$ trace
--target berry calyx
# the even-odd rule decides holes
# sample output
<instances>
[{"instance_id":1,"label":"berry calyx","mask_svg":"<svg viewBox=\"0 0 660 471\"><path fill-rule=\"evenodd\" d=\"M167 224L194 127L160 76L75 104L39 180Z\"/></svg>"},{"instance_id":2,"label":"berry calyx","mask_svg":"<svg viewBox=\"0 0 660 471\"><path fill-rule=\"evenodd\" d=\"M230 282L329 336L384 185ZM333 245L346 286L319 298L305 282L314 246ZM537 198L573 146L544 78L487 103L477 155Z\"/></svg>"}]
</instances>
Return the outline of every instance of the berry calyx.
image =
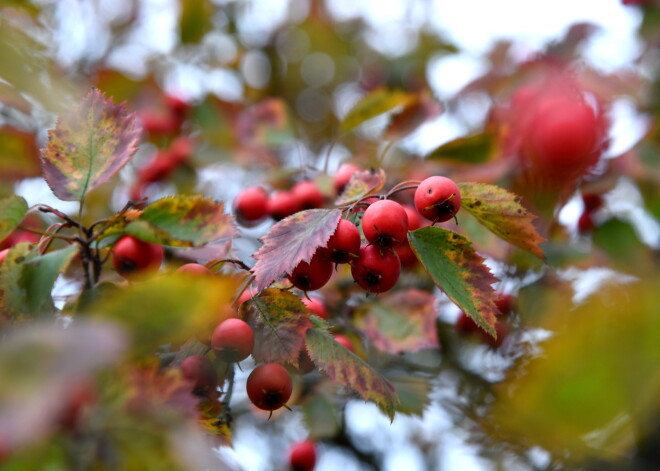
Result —
<instances>
[{"instance_id":1,"label":"berry calyx","mask_svg":"<svg viewBox=\"0 0 660 471\"><path fill-rule=\"evenodd\" d=\"M164 250L162 246L146 242L129 235L124 235L114 245L112 256L112 263L118 273L123 276L128 278L135 274L151 270L155 270L159 268L164 258Z\"/></svg>"},{"instance_id":2,"label":"berry calyx","mask_svg":"<svg viewBox=\"0 0 660 471\"><path fill-rule=\"evenodd\" d=\"M291 446L289 453L289 463L293 471L312 471L316 463L316 451L314 443L307 439L306 441L295 443Z\"/></svg>"},{"instance_id":3,"label":"berry calyx","mask_svg":"<svg viewBox=\"0 0 660 471\"><path fill-rule=\"evenodd\" d=\"M361 243L361 238L359 230L353 223L346 219L341 219L338 224L337 228L328 241L327 246L330 260L335 263L348 263L358 255Z\"/></svg>"},{"instance_id":4,"label":"berry calyx","mask_svg":"<svg viewBox=\"0 0 660 471\"><path fill-rule=\"evenodd\" d=\"M404 208L398 203L391 200L380 200L370 204L365 211L362 220L362 227L365 237L370 243L375 244L382 248L392 247L400 245L407 238L408 224L408 217Z\"/></svg>"},{"instance_id":5,"label":"berry calyx","mask_svg":"<svg viewBox=\"0 0 660 471\"><path fill-rule=\"evenodd\" d=\"M230 318L220 323L214 330L211 337L211 346L218 357L227 362L240 362L250 355L254 346L254 334L249 325L240 319L234 318Z\"/></svg>"},{"instance_id":6,"label":"berry calyx","mask_svg":"<svg viewBox=\"0 0 660 471\"><path fill-rule=\"evenodd\" d=\"M351 265L351 273L353 278L358 285L370 293L381 293L390 289L395 285L399 277L401 268L400 260L394 252L386 251L381 253L378 247L374 245L361 246L359 256Z\"/></svg>"},{"instance_id":7,"label":"berry calyx","mask_svg":"<svg viewBox=\"0 0 660 471\"><path fill-rule=\"evenodd\" d=\"M311 291L316 290L322 287L328 282L332 275L333 271L333 265L331 261L318 251L313 256L309 262L301 262L286 276L295 287L304 291Z\"/></svg>"},{"instance_id":8,"label":"berry calyx","mask_svg":"<svg viewBox=\"0 0 660 471\"><path fill-rule=\"evenodd\" d=\"M456 183L452 180L443 176L433 176L422 181L415 192L414 199L414 203L417 210L423 217L435 223L439 222L443 222L453 218L460 208L461 204L461 197L459 189Z\"/></svg>"},{"instance_id":9,"label":"berry calyx","mask_svg":"<svg viewBox=\"0 0 660 471\"><path fill-rule=\"evenodd\" d=\"M248 187L239 193L234 200L234 211L239 222L244 221L251 223L259 220L268 215L268 204L269 198L265 189L261 187Z\"/></svg>"},{"instance_id":10,"label":"berry calyx","mask_svg":"<svg viewBox=\"0 0 660 471\"><path fill-rule=\"evenodd\" d=\"M249 399L257 408L268 411L272 411L280 408L286 404L290 397L292 392L292 383L291 378L287 370L281 365L274 363L269 363L258 366L252 371L247 380L246 389Z\"/></svg>"},{"instance_id":11,"label":"berry calyx","mask_svg":"<svg viewBox=\"0 0 660 471\"><path fill-rule=\"evenodd\" d=\"M183 360L180 365L180 369L183 377L191 382L193 386L193 392L197 394L202 394L207 392L216 387L217 383L217 373L211 361L207 358L201 355L191 355Z\"/></svg>"}]
</instances>

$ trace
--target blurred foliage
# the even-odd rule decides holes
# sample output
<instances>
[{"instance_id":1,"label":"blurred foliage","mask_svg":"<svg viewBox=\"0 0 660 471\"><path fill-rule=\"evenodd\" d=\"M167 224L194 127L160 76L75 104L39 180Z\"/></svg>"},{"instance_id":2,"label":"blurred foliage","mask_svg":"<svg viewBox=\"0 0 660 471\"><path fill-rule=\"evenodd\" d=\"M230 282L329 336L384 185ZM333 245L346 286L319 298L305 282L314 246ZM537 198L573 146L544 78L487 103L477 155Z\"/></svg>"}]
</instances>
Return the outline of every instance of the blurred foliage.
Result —
<instances>
[{"instance_id":1,"label":"blurred foliage","mask_svg":"<svg viewBox=\"0 0 660 471\"><path fill-rule=\"evenodd\" d=\"M300 412L310 438L347 450L366 467L381 469L384 459L350 438L342 410L355 394L377 403L390 418L397 412L425 417L425 411L440 404L481 455L504 470L513 460L521 469L650 470L659 467L660 327L655 292L658 286L660 189L660 71L655 63L660 45L660 11L656 0L633 6L642 16L640 58L626 70L605 72L589 65L581 57L597 28L579 23L537 54L521 59L514 42L499 41L485 54L486 70L456 93L440 98L431 64L461 51L433 27L431 2L403 2L402 12L416 7L429 14L413 27L379 30L365 16L341 17L327 0L288 1L281 17L269 2L181 0L157 24L147 1L79 2L0 0L0 244L11 248L0 267L0 461L3 469L124 469L128 470L231 469L211 451L214 445L231 443L232 427L258 417L232 397L234 367L213 359L221 389L200 397L180 371L182 361L193 355L214 359L208 340L215 325L229 317L243 314L258 331L255 359L297 364L303 343L317 371L293 375L296 391L290 407ZM391 294L365 298L342 266L320 293L328 308L327 322L313 316L279 278L328 241L342 210L359 223L359 201L405 181L419 181L431 175L447 175L462 184L464 210L442 227L424 227L409 234L416 257ZM601 162L595 172L556 191L542 191L545 181L526 179L516 148L518 129L505 119L516 91L557 70L565 70L607 109L620 98L634 104L649 124L639 143ZM238 187L260 184L273 191L305 180L319 181L326 199L343 208L308 211L274 226L238 228L229 212ZM64 183L73 183L73 199L86 199L82 214L49 212L33 224L34 209L13 193L42 172L42 162L53 163L57 152L65 155L63 173L45 179L61 198ZM111 268L112 245L124 232L167 247L161 272L123 281ZM606 202L592 214L593 227L579 229L566 213L585 211L580 196L593 191ZM503 342L495 344L452 323L456 309L447 298ZM340 194L335 191L332 171L343 161L360 167ZM432 127L441 113L461 129L459 136L443 143ZM207 264L214 276L187 277L173 270L190 260ZM443 439L425 442L421 435L412 439L431 463ZM277 283L238 310L237 299L243 290L256 294L250 275L256 274L258 290ZM499 293L513 294L516 304L504 312L494 303ZM127 125L111 131L114 120L100 117L117 109ZM355 354L333 339L334 332L348 335L355 347ZM104 102L71 116L87 96ZM390 197L412 205L412 191L402 189ZM140 144L134 156L130 144L113 153L113 143L122 140ZM268 439L275 450L291 437L276 433ZM549 464L538 465L529 450L547 452ZM387 50L394 32L400 47ZM90 256L100 262L85 272ZM93 188L111 177L113 184Z\"/></svg>"}]
</instances>

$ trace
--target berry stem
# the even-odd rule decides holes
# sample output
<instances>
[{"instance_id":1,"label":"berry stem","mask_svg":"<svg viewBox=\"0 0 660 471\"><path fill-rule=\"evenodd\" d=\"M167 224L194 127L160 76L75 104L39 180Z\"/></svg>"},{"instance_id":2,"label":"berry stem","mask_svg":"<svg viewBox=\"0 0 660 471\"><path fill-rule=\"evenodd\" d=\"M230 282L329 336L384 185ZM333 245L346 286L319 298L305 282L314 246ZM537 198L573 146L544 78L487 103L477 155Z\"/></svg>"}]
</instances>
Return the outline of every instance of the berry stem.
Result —
<instances>
[{"instance_id":1,"label":"berry stem","mask_svg":"<svg viewBox=\"0 0 660 471\"><path fill-rule=\"evenodd\" d=\"M389 190L385 197L387 199L397 193L408 190L416 189L422 181L412 180L409 181L401 182L393 187L393 188Z\"/></svg>"}]
</instances>

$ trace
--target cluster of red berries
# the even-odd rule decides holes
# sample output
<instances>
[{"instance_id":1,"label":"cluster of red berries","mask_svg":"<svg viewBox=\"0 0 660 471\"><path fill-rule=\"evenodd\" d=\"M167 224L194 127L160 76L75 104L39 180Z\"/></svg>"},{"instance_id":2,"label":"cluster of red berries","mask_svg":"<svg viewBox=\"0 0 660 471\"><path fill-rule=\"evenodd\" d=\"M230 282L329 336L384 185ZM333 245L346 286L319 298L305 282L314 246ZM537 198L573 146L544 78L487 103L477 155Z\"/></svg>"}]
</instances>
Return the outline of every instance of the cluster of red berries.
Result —
<instances>
[{"instance_id":1,"label":"cluster of red berries","mask_svg":"<svg viewBox=\"0 0 660 471\"><path fill-rule=\"evenodd\" d=\"M258 223L268 216L278 221L301 210L319 208L325 204L325 197L315 182L310 180L305 180L296 184L289 190L279 190L269 194L264 188L257 186L247 188L238 195L234 202L234 208L237 219L242 225L250 225Z\"/></svg>"},{"instance_id":2,"label":"cluster of red berries","mask_svg":"<svg viewBox=\"0 0 660 471\"><path fill-rule=\"evenodd\" d=\"M286 276L295 287L305 291L312 291L320 288L326 284L332 275L334 264L350 263L352 277L358 285L370 293L382 293L392 288L398 280L402 265L401 256L405 257L407 265L414 257L407 241L407 232L421 227L420 215L433 223L446 221L454 217L460 207L461 199L459 188L451 179L440 176L433 176L422 181L416 189L414 199L415 208L405 206L392 200L384 199L377 199L368 205L362 216L361 223L362 231L367 243L363 243L358 227L347 219L341 219L335 231L328 241L325 247L318 249L309 262L301 262Z\"/></svg>"},{"instance_id":3,"label":"cluster of red berries","mask_svg":"<svg viewBox=\"0 0 660 471\"><path fill-rule=\"evenodd\" d=\"M152 137L160 137L174 134L179 132L188 115L190 108L190 104L186 101L179 97L171 94L166 94L163 98L163 108L152 108L142 109L139 114L144 131Z\"/></svg>"}]
</instances>

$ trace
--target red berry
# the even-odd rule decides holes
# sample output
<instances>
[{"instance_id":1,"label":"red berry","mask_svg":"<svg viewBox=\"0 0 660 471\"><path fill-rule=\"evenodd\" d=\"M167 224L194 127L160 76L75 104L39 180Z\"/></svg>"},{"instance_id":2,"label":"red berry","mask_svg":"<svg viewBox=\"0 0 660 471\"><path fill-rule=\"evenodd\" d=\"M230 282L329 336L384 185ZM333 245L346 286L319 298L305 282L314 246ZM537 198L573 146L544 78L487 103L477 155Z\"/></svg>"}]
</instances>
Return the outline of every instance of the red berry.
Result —
<instances>
[{"instance_id":1,"label":"red berry","mask_svg":"<svg viewBox=\"0 0 660 471\"><path fill-rule=\"evenodd\" d=\"M156 153L152 159L139 169L138 174L138 181L145 183L152 183L165 180L171 176L178 164L171 156L168 150L161 150Z\"/></svg>"},{"instance_id":2,"label":"red berry","mask_svg":"<svg viewBox=\"0 0 660 471\"><path fill-rule=\"evenodd\" d=\"M378 247L374 245L361 246L359 256L351 265L351 269L352 277L360 287L371 293L380 293L391 289L396 283L399 277L401 268L400 260L396 254L390 251L386 251L381 253Z\"/></svg>"},{"instance_id":3,"label":"red berry","mask_svg":"<svg viewBox=\"0 0 660 471\"><path fill-rule=\"evenodd\" d=\"M356 172L361 171L361 168L356 165L346 163L348 164L342 164L335 173L333 179L333 184L337 193L341 193L346 185L350 180L351 176Z\"/></svg>"},{"instance_id":4,"label":"red berry","mask_svg":"<svg viewBox=\"0 0 660 471\"><path fill-rule=\"evenodd\" d=\"M312 257L309 263L303 261L298 264L287 276L290 282L296 287L304 291L311 291L316 290L324 286L329 280L333 272L333 263L320 252L322 251L317 251Z\"/></svg>"},{"instance_id":5,"label":"red berry","mask_svg":"<svg viewBox=\"0 0 660 471\"><path fill-rule=\"evenodd\" d=\"M338 224L337 228L328 241L327 246L330 260L335 263L348 263L358 255L361 243L361 238L359 230L353 223L346 219L341 219Z\"/></svg>"},{"instance_id":6,"label":"red berry","mask_svg":"<svg viewBox=\"0 0 660 471\"><path fill-rule=\"evenodd\" d=\"M291 191L298 200L298 204L302 210L309 209L320 208L323 206L325 198L315 182L311 181L303 181L295 184Z\"/></svg>"},{"instance_id":7,"label":"red berry","mask_svg":"<svg viewBox=\"0 0 660 471\"><path fill-rule=\"evenodd\" d=\"M399 258L402 267L406 268L410 268L414 266L418 263L418 259L407 240L399 246L395 247L396 254Z\"/></svg>"},{"instance_id":8,"label":"red berry","mask_svg":"<svg viewBox=\"0 0 660 471\"><path fill-rule=\"evenodd\" d=\"M402 205L408 217L408 231L412 231L422 227L422 220L419 213L416 208L410 205Z\"/></svg>"},{"instance_id":9,"label":"red berry","mask_svg":"<svg viewBox=\"0 0 660 471\"><path fill-rule=\"evenodd\" d=\"M214 367L211 361L203 355L193 355L184 359L179 366L183 377L188 380L193 384L193 392L198 393L208 392L216 387L218 378Z\"/></svg>"},{"instance_id":10,"label":"red berry","mask_svg":"<svg viewBox=\"0 0 660 471\"><path fill-rule=\"evenodd\" d=\"M256 407L263 410L272 411L281 408L290 398L292 391L292 383L290 375L284 367L275 363L269 363L258 366L252 371L247 380L246 387L247 393L250 400Z\"/></svg>"},{"instance_id":11,"label":"red berry","mask_svg":"<svg viewBox=\"0 0 660 471\"><path fill-rule=\"evenodd\" d=\"M299 442L292 445L289 452L289 461L292 471L312 471L316 463L316 452L314 443L308 440L307 441Z\"/></svg>"},{"instance_id":12,"label":"red berry","mask_svg":"<svg viewBox=\"0 0 660 471\"><path fill-rule=\"evenodd\" d=\"M514 296L510 295L501 295L495 302L495 304L499 310L501 315L507 315L512 311L516 301Z\"/></svg>"},{"instance_id":13,"label":"red berry","mask_svg":"<svg viewBox=\"0 0 660 471\"><path fill-rule=\"evenodd\" d=\"M408 217L404 208L397 202L390 200L379 200L370 205L364 213L362 220L362 227L365 237L370 243L375 244L382 248L396 246L400 244L407 239L408 225Z\"/></svg>"},{"instance_id":14,"label":"red berry","mask_svg":"<svg viewBox=\"0 0 660 471\"><path fill-rule=\"evenodd\" d=\"M577 222L577 227L579 232L583 234L593 231L595 225L592 217L591 212L586 211L582 213Z\"/></svg>"},{"instance_id":15,"label":"red berry","mask_svg":"<svg viewBox=\"0 0 660 471\"><path fill-rule=\"evenodd\" d=\"M239 221L255 222L261 219L268 215L268 207L269 199L266 190L260 187L249 187L240 192L236 197L234 201L234 210Z\"/></svg>"},{"instance_id":16,"label":"red berry","mask_svg":"<svg viewBox=\"0 0 660 471\"><path fill-rule=\"evenodd\" d=\"M10 250L10 248L7 248L0 251L0 264L2 264L6 258Z\"/></svg>"},{"instance_id":17,"label":"red berry","mask_svg":"<svg viewBox=\"0 0 660 471\"><path fill-rule=\"evenodd\" d=\"M183 117L187 112L190 106L185 100L175 95L165 94L164 100L166 105L174 115Z\"/></svg>"},{"instance_id":18,"label":"red berry","mask_svg":"<svg viewBox=\"0 0 660 471\"><path fill-rule=\"evenodd\" d=\"M604 203L603 197L599 194L593 193L585 193L587 194L582 194L582 198L584 206L584 210L588 212L592 212L600 208Z\"/></svg>"},{"instance_id":19,"label":"red berry","mask_svg":"<svg viewBox=\"0 0 660 471\"><path fill-rule=\"evenodd\" d=\"M308 298L302 298L303 304L314 314L321 318L327 319L327 311L325 306L321 300L315 297Z\"/></svg>"},{"instance_id":20,"label":"red berry","mask_svg":"<svg viewBox=\"0 0 660 471\"><path fill-rule=\"evenodd\" d=\"M523 138L523 150L532 172L553 182L564 182L573 180L582 175L597 162L599 156L598 149L600 133L598 120L593 108L576 94L566 92L554 94L540 98L532 110L528 128Z\"/></svg>"},{"instance_id":21,"label":"red berry","mask_svg":"<svg viewBox=\"0 0 660 471\"><path fill-rule=\"evenodd\" d=\"M285 218L301 210L300 202L296 196L290 191L277 191L268 199L267 210L271 217L277 221Z\"/></svg>"},{"instance_id":22,"label":"red berry","mask_svg":"<svg viewBox=\"0 0 660 471\"><path fill-rule=\"evenodd\" d=\"M125 235L116 242L113 249L112 258L113 265L118 273L125 277L129 277L134 274L151 270L155 270L159 268L164 258L164 250L162 246L146 242L129 235Z\"/></svg>"},{"instance_id":23,"label":"red berry","mask_svg":"<svg viewBox=\"0 0 660 471\"><path fill-rule=\"evenodd\" d=\"M178 165L179 165L186 161L193 154L194 148L194 144L192 139L188 137L184 136L179 136L170 144L169 149L170 156L173 161Z\"/></svg>"},{"instance_id":24,"label":"red berry","mask_svg":"<svg viewBox=\"0 0 660 471\"><path fill-rule=\"evenodd\" d=\"M161 136L171 134L177 131L179 123L175 116L168 113L164 113L154 110L145 110L141 112L140 117L144 130L151 135L156 136Z\"/></svg>"},{"instance_id":25,"label":"red berry","mask_svg":"<svg viewBox=\"0 0 660 471\"><path fill-rule=\"evenodd\" d=\"M350 339L346 336L342 334L336 334L333 336L335 340L336 341L347 349L351 351L351 352L355 352L353 344Z\"/></svg>"},{"instance_id":26,"label":"red berry","mask_svg":"<svg viewBox=\"0 0 660 471\"><path fill-rule=\"evenodd\" d=\"M209 276L214 274L205 266L197 263L189 263L181 266L177 268L176 272L183 273L195 276Z\"/></svg>"},{"instance_id":27,"label":"red berry","mask_svg":"<svg viewBox=\"0 0 660 471\"><path fill-rule=\"evenodd\" d=\"M219 357L228 362L240 362L249 356L253 349L254 345L254 335L252 330L248 324L241 320L236 318L230 318L220 323L214 330L211 337L211 346Z\"/></svg>"},{"instance_id":28,"label":"red berry","mask_svg":"<svg viewBox=\"0 0 660 471\"><path fill-rule=\"evenodd\" d=\"M447 177L439 176L433 176L422 181L415 192L414 199L415 206L418 212L427 219L434 222L443 222L453 218L460 208L461 204L461 197L459 189L455 182Z\"/></svg>"},{"instance_id":29,"label":"red berry","mask_svg":"<svg viewBox=\"0 0 660 471\"><path fill-rule=\"evenodd\" d=\"M237 301L237 305L239 306L253 297L252 293L249 287L248 288L244 290L238 298Z\"/></svg>"}]
</instances>

